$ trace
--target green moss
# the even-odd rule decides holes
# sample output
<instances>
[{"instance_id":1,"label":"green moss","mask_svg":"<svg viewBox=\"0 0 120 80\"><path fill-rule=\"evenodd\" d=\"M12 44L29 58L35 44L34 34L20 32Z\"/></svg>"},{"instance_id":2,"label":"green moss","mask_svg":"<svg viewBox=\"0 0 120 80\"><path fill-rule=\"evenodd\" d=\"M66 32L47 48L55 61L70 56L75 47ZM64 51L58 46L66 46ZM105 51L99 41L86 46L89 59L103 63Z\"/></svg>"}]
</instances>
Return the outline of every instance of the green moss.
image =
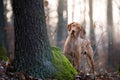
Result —
<instances>
[{"instance_id":1,"label":"green moss","mask_svg":"<svg viewBox=\"0 0 120 80\"><path fill-rule=\"evenodd\" d=\"M56 47L52 47L53 59L53 63L57 70L55 76L54 77L58 80L73 80L74 75L78 74L77 73L77 72L74 68L69 61L64 55L64 54L60 49Z\"/></svg>"},{"instance_id":2,"label":"green moss","mask_svg":"<svg viewBox=\"0 0 120 80\"><path fill-rule=\"evenodd\" d=\"M117 69L117 72L120 73L120 63Z\"/></svg>"},{"instance_id":3,"label":"green moss","mask_svg":"<svg viewBox=\"0 0 120 80\"><path fill-rule=\"evenodd\" d=\"M7 61L8 60L7 53L7 52L4 46L0 45L0 61L5 60L3 61Z\"/></svg>"}]
</instances>

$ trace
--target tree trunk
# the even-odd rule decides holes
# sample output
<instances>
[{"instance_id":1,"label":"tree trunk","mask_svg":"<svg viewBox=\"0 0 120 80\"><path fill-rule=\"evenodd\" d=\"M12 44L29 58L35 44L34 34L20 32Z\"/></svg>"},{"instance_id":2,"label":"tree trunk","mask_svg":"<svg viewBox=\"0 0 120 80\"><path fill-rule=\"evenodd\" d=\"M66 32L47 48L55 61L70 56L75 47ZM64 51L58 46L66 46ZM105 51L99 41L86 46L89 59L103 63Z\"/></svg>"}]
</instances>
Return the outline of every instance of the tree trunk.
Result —
<instances>
[{"instance_id":1,"label":"tree trunk","mask_svg":"<svg viewBox=\"0 0 120 80\"><path fill-rule=\"evenodd\" d=\"M14 32L13 19L13 13L12 15L8 17L7 15L13 11L11 10L13 9L9 8L12 7L12 2L11 4L12 0L4 0L4 17L5 29L4 27L5 33L5 40L7 52L7 54L10 59L12 60L14 60L10 58L13 58L14 56ZM11 6L9 7L7 6Z\"/></svg>"},{"instance_id":2,"label":"tree trunk","mask_svg":"<svg viewBox=\"0 0 120 80\"><path fill-rule=\"evenodd\" d=\"M0 0L0 44L5 46L5 40L4 27L5 26L4 23L4 13L3 0Z\"/></svg>"},{"instance_id":3,"label":"tree trunk","mask_svg":"<svg viewBox=\"0 0 120 80\"><path fill-rule=\"evenodd\" d=\"M112 64L112 60L111 57L112 59L113 49L113 36L114 32L113 27L113 20L112 7L112 0L107 0L107 28L108 42L108 64L111 65Z\"/></svg>"},{"instance_id":4,"label":"tree trunk","mask_svg":"<svg viewBox=\"0 0 120 80\"><path fill-rule=\"evenodd\" d=\"M58 47L63 48L63 40L65 37L66 32L65 34L66 31L67 21L67 16L65 20L64 18L63 12L66 11L67 14L67 6L65 5L67 5L66 1L67 0L59 0L58 3L58 10L57 8L58 12L58 22L57 35L57 46L60 46ZM66 4L65 4L65 3L66 3Z\"/></svg>"},{"instance_id":5,"label":"tree trunk","mask_svg":"<svg viewBox=\"0 0 120 80\"><path fill-rule=\"evenodd\" d=\"M94 31L93 22L93 7L92 9L93 4L93 0L89 0L89 8L90 12L89 10L90 22L90 38L93 50L95 51L96 45L95 35Z\"/></svg>"},{"instance_id":6,"label":"tree trunk","mask_svg":"<svg viewBox=\"0 0 120 80\"><path fill-rule=\"evenodd\" d=\"M47 33L45 21L45 17L43 4L43 0L13 0L13 9L14 17L15 35L15 58L13 64L14 67L16 71L22 71L34 77L45 79L45 78L50 77L54 74L54 67L51 61L52 61L52 57L53 57L51 53L51 49L50 47L48 38Z\"/></svg>"}]
</instances>

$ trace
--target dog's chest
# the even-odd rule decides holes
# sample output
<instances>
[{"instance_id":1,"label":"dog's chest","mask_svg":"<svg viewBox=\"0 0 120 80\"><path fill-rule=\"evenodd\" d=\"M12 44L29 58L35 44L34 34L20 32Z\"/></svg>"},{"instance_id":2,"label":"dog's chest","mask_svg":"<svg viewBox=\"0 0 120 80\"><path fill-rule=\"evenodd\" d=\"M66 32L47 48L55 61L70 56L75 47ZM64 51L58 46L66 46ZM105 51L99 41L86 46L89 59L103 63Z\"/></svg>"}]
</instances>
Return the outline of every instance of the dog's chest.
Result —
<instances>
[{"instance_id":1,"label":"dog's chest","mask_svg":"<svg viewBox=\"0 0 120 80\"><path fill-rule=\"evenodd\" d=\"M76 49L80 48L82 44L82 40L79 38L75 39L72 39L70 47L71 47L71 51L75 51Z\"/></svg>"}]
</instances>

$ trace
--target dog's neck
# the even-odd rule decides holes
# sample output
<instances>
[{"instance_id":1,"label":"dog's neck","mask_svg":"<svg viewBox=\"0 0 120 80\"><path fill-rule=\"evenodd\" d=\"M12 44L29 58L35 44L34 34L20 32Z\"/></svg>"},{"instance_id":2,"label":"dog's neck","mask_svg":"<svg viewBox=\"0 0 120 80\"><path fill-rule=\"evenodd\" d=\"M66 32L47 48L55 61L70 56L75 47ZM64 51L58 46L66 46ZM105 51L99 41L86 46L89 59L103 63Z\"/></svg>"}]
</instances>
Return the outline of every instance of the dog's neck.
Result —
<instances>
[{"instance_id":1,"label":"dog's neck","mask_svg":"<svg viewBox=\"0 0 120 80\"><path fill-rule=\"evenodd\" d=\"M80 34L79 33L78 40L78 44L81 45L82 45L82 43L84 39L80 38Z\"/></svg>"},{"instance_id":2,"label":"dog's neck","mask_svg":"<svg viewBox=\"0 0 120 80\"><path fill-rule=\"evenodd\" d=\"M80 38L80 34L75 37L71 35L69 36L71 36L71 40L73 44L78 45L82 45L82 43L84 39Z\"/></svg>"}]
</instances>

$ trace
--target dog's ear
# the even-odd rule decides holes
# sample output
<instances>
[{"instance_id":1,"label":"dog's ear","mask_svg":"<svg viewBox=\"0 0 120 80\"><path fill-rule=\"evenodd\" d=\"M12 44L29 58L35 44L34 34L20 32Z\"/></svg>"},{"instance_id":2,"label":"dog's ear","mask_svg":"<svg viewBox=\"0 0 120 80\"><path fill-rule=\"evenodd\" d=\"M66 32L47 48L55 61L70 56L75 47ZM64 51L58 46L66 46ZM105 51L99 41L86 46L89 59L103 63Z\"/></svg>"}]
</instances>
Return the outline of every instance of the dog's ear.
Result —
<instances>
[{"instance_id":1,"label":"dog's ear","mask_svg":"<svg viewBox=\"0 0 120 80\"><path fill-rule=\"evenodd\" d=\"M69 32L71 29L71 24L67 24L69 25L67 27Z\"/></svg>"},{"instance_id":2,"label":"dog's ear","mask_svg":"<svg viewBox=\"0 0 120 80\"><path fill-rule=\"evenodd\" d=\"M81 38L85 38L86 32L84 28L83 27L82 25L81 27L80 36Z\"/></svg>"},{"instance_id":3,"label":"dog's ear","mask_svg":"<svg viewBox=\"0 0 120 80\"><path fill-rule=\"evenodd\" d=\"M73 22L69 24L68 24L67 28L68 26L68 31L72 30L71 29L71 25L75 22Z\"/></svg>"}]
</instances>

